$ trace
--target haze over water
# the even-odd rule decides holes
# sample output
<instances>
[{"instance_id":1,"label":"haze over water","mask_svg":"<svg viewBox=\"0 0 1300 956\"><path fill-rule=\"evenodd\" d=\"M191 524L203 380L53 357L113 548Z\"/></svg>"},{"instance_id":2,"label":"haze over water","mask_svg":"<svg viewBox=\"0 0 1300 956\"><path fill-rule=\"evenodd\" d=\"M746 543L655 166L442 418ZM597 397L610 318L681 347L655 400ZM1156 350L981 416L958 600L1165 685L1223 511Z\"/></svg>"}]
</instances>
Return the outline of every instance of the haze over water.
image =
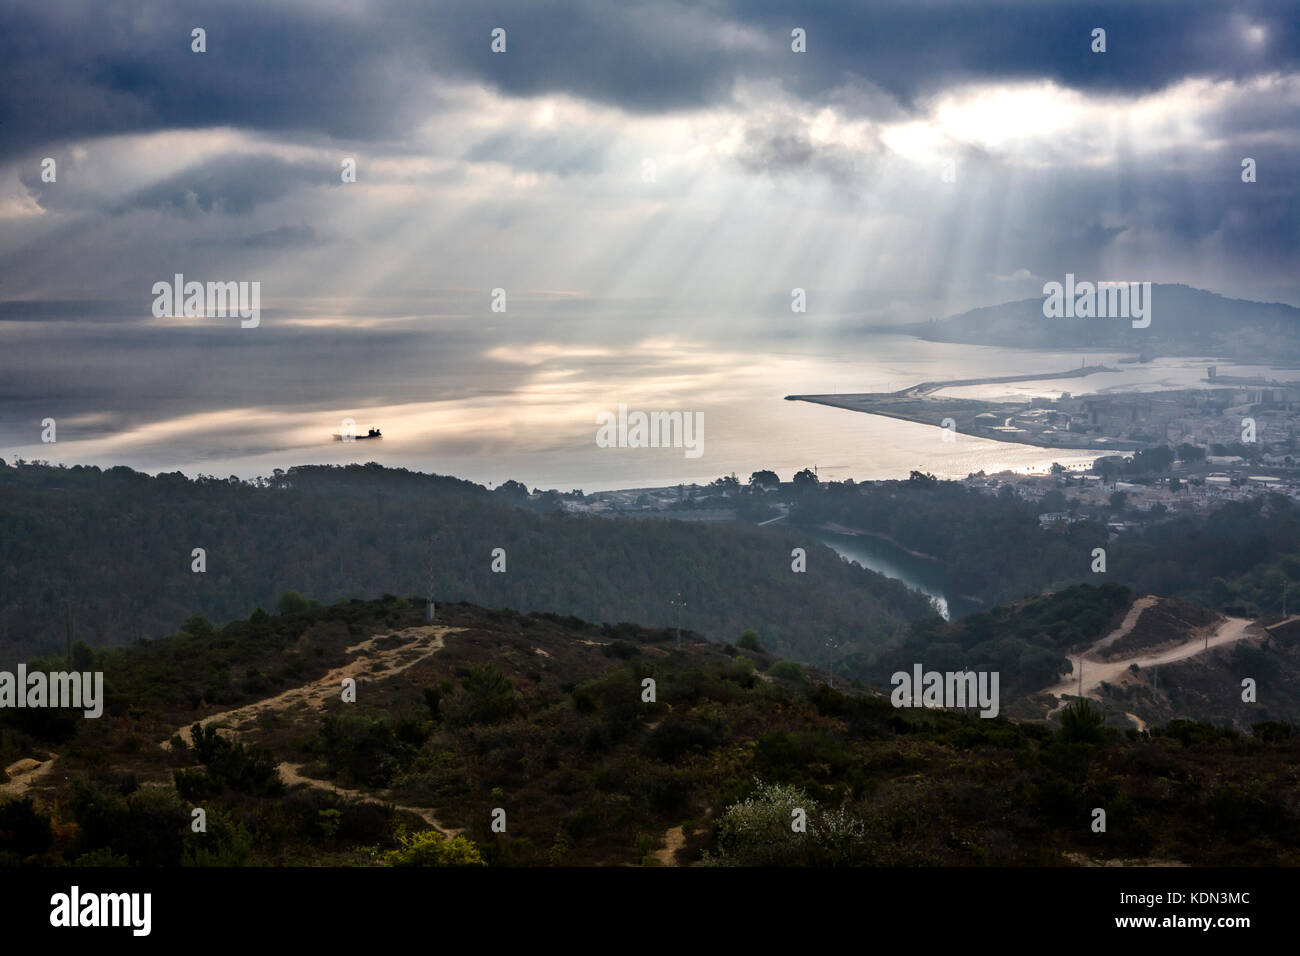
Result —
<instances>
[{"instance_id":1,"label":"haze over water","mask_svg":"<svg viewBox=\"0 0 1300 956\"><path fill-rule=\"evenodd\" d=\"M516 478L530 487L594 490L709 481L733 472L744 481L754 469L771 468L787 480L796 470L814 466L823 480L899 478L916 468L942 477L1087 464L1097 452L1044 449L957 436L951 444L933 427L783 399L789 394L896 390L923 381L1065 371L1086 362L1120 368L1094 377L954 389L965 397L1026 396L1199 384L1207 361L1169 358L1145 365L1118 365L1121 355L1015 350L932 343L901 335L877 334L803 339L707 336L671 329L658 336L592 335L590 330L556 321L528 344L497 346L482 340L452 359L437 346L444 333L403 322L385 346L383 326L369 349L352 349L349 329L307 328L297 349L282 341L263 353L253 335L289 335L285 329L152 328L152 336L172 339L166 360L189 374L185 393L168 394L157 375L155 355L135 347L117 354L106 339L74 393L0 398L0 456L61 462L246 478L299 464L367 462L462 477L487 484ZM703 455L691 459L680 448L638 449L596 447L596 414L628 410L704 413ZM383 429L384 439L346 444L331 439L349 416L361 435L372 424ZM40 444L40 420L48 415L58 420L58 443ZM1296 375L1220 364L1220 374ZM5 345L18 349L27 326L18 323L8 328ZM141 336L138 324L122 334Z\"/></svg>"}]
</instances>

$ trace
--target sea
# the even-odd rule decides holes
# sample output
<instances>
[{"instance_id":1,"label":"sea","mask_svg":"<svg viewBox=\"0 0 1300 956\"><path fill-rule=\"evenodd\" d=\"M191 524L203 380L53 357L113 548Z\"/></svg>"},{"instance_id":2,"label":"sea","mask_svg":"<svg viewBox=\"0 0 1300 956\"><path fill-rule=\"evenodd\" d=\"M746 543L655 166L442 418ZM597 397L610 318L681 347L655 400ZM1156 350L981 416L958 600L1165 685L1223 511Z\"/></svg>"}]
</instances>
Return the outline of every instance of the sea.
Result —
<instances>
[{"instance_id":1,"label":"sea","mask_svg":"<svg viewBox=\"0 0 1300 956\"><path fill-rule=\"evenodd\" d=\"M807 341L693 341L684 335L617 348L558 345L503 347L463 372L445 362L438 371L402 355L362 374L326 374L276 392L260 367L227 368L218 394L198 392L186 381L174 381L175 400L157 400L160 384L144 369L92 386L93 374L69 370L65 391L15 409L14 401L0 401L0 457L224 477L251 478L295 465L378 462L382 465L455 476L492 486L512 478L532 488L593 491L703 483L734 473L743 483L757 469L770 469L784 479L807 467L823 480L903 478L914 469L948 479L1007 471L1036 474L1058 463L1071 468L1088 467L1098 451L1041 448L958 435L946 442L942 428L786 399L791 394L895 391L922 382L1043 373L1042 380L952 388L945 393L965 397L1038 396L1199 386L1213 364L1221 375L1300 379L1300 371L1233 365L1207 358L1167 358L1139 364L1127 354L1024 350L927 342L902 334L882 333ZM600 415L616 415L621 404L630 412L679 412L703 423L696 449L603 447L596 441ZM351 418L358 435L379 426L383 439L343 442L332 439ZM56 442L40 442L42 407L58 407ZM1117 371L1055 381L1050 375L1085 365L1107 365ZM292 384L302 377L289 357L279 375ZM74 398L91 389L83 408Z\"/></svg>"}]
</instances>

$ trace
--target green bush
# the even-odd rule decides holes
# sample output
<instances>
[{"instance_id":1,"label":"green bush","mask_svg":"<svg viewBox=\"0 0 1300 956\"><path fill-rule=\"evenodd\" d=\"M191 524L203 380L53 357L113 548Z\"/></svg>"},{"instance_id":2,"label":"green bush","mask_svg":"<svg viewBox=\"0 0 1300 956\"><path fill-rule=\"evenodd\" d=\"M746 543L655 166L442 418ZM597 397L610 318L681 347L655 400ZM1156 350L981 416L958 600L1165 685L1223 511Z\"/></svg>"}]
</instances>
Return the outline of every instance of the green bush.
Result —
<instances>
[{"instance_id":1,"label":"green bush","mask_svg":"<svg viewBox=\"0 0 1300 956\"><path fill-rule=\"evenodd\" d=\"M673 715L668 717L650 734L645 743L645 750L648 755L666 763L673 763L689 752L704 752L725 743L726 737L724 729L717 725Z\"/></svg>"},{"instance_id":2,"label":"green bush","mask_svg":"<svg viewBox=\"0 0 1300 956\"><path fill-rule=\"evenodd\" d=\"M802 681L804 676L803 666L795 662L782 660L775 663L766 671L771 678L795 681Z\"/></svg>"},{"instance_id":3,"label":"green bush","mask_svg":"<svg viewBox=\"0 0 1300 956\"><path fill-rule=\"evenodd\" d=\"M399 738L387 721L379 718L348 714L341 715L331 714L324 718L320 731L313 741L312 749L321 754L330 773L343 776L349 781L369 787L387 787L406 761L416 753L416 746Z\"/></svg>"},{"instance_id":4,"label":"green bush","mask_svg":"<svg viewBox=\"0 0 1300 956\"><path fill-rule=\"evenodd\" d=\"M498 722L514 715L519 707L512 682L498 669L490 663L469 671L461 680L463 692L455 701L455 713L456 723L463 725Z\"/></svg>"},{"instance_id":5,"label":"green bush","mask_svg":"<svg viewBox=\"0 0 1300 956\"><path fill-rule=\"evenodd\" d=\"M485 866L478 848L473 842L463 837L448 838L438 831L430 829L410 834L399 832L398 837L400 848L386 853L386 859L390 866L412 867L435 866Z\"/></svg>"},{"instance_id":6,"label":"green bush","mask_svg":"<svg viewBox=\"0 0 1300 956\"><path fill-rule=\"evenodd\" d=\"M289 590L283 593L277 603L277 613L281 615L297 614L307 610L310 606L309 600L296 591Z\"/></svg>"},{"instance_id":7,"label":"green bush","mask_svg":"<svg viewBox=\"0 0 1300 956\"><path fill-rule=\"evenodd\" d=\"M1101 712L1090 706L1084 699L1080 698L1065 707L1061 714L1062 736L1068 742L1090 743L1098 742L1103 738L1105 719Z\"/></svg>"},{"instance_id":8,"label":"green bush","mask_svg":"<svg viewBox=\"0 0 1300 956\"><path fill-rule=\"evenodd\" d=\"M191 728L194 754L200 762L206 765L206 771L184 770L174 772L175 785L182 798L192 802L218 795L228 790L261 795L277 795L283 792L284 786L278 775L278 765L273 753L268 748L244 745L221 736L213 726L204 727L196 722Z\"/></svg>"}]
</instances>

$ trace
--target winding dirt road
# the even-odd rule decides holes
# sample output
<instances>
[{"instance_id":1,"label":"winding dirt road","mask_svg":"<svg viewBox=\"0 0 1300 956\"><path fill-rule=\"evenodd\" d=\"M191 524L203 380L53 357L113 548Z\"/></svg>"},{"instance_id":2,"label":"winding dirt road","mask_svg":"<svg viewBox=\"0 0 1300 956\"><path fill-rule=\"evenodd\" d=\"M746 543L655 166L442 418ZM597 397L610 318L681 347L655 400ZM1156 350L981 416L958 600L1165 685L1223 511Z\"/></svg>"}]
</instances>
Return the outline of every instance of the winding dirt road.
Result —
<instances>
[{"instance_id":1,"label":"winding dirt road","mask_svg":"<svg viewBox=\"0 0 1300 956\"><path fill-rule=\"evenodd\" d=\"M1105 660L1096 656L1100 651L1129 633L1136 624L1142 612L1156 603L1156 599L1149 596L1137 599L1118 628L1071 660L1072 668L1070 677L1043 691L1060 699L1060 703L1048 713L1049 717L1066 705L1065 696L1080 696L1079 670L1083 671L1082 696L1100 699L1099 688L1102 683L1116 683L1135 664L1142 669L1184 660L1212 649L1232 644L1252 636L1252 621L1244 618L1226 617L1207 641L1197 635L1177 646L1133 657ZM1128 714L1140 730L1145 728L1145 723L1134 715Z\"/></svg>"}]
</instances>

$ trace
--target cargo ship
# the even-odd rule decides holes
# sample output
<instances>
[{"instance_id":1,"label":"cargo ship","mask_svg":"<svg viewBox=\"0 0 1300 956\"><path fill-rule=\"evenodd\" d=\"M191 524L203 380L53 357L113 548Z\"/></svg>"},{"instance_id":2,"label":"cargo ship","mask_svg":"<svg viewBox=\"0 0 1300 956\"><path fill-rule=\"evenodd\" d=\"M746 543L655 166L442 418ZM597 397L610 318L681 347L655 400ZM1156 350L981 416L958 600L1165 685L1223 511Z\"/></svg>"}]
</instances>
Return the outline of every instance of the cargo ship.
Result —
<instances>
[{"instance_id":1,"label":"cargo ship","mask_svg":"<svg viewBox=\"0 0 1300 956\"><path fill-rule=\"evenodd\" d=\"M358 434L350 437L353 440L361 440L383 438L380 429L371 427L365 435ZM334 440L347 441L349 437L337 433L333 435Z\"/></svg>"}]
</instances>

